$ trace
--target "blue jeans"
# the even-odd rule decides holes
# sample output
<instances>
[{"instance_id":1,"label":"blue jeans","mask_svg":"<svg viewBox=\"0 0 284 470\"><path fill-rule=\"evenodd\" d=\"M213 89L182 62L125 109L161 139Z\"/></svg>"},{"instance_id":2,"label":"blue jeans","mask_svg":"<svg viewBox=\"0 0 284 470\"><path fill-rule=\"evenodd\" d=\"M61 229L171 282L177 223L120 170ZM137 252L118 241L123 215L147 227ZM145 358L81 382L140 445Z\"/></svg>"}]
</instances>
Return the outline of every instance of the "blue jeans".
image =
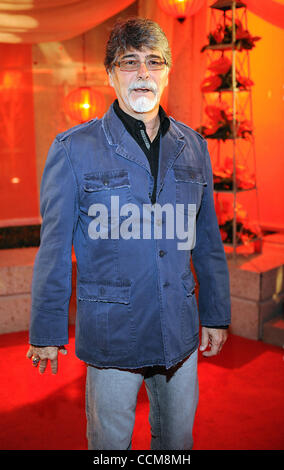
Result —
<instances>
[{"instance_id":1,"label":"blue jeans","mask_svg":"<svg viewBox=\"0 0 284 470\"><path fill-rule=\"evenodd\" d=\"M138 392L144 380L150 404L149 420L151 428L151 450L189 450L193 447L192 430L198 399L197 350L187 358L177 365L168 370L161 366L147 367L139 369L127 370L112 368L87 367L86 395L87 435L89 450L130 450L135 417L135 413Z\"/></svg>"}]
</instances>

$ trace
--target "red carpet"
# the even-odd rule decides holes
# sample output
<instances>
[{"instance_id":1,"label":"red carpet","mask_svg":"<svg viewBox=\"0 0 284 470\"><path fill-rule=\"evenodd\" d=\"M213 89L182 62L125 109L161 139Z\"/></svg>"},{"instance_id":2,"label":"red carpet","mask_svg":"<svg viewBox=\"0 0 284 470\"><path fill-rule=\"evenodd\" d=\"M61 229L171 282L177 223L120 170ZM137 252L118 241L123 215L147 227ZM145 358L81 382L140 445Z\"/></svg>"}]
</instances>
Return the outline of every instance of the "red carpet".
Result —
<instances>
[{"instance_id":1,"label":"red carpet","mask_svg":"<svg viewBox=\"0 0 284 470\"><path fill-rule=\"evenodd\" d=\"M200 400L194 428L194 449L221 450L284 450L284 350L259 342L246 339L231 335L219 357L206 359L200 355L199 372ZM67 356L60 356L58 376L51 376L50 368L42 377L26 357L28 332L15 333L0 336L1 389L0 394L1 411L0 446L2 450L86 449L84 399L85 367L74 355L74 331L72 327ZM142 386L139 396L133 442L133 450L149 450L150 434L148 419L148 404L145 390Z\"/></svg>"}]
</instances>

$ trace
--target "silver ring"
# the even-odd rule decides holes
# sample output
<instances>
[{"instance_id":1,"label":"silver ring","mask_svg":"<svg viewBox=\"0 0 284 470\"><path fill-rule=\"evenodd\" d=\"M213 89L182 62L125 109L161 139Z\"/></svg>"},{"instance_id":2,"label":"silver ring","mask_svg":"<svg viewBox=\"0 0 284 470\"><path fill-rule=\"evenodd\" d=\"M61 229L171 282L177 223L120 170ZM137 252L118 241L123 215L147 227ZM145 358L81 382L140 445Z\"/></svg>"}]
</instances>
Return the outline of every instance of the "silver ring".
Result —
<instances>
[{"instance_id":1,"label":"silver ring","mask_svg":"<svg viewBox=\"0 0 284 470\"><path fill-rule=\"evenodd\" d=\"M37 358L33 357L32 360L33 365L37 365L40 360L41 359Z\"/></svg>"}]
</instances>

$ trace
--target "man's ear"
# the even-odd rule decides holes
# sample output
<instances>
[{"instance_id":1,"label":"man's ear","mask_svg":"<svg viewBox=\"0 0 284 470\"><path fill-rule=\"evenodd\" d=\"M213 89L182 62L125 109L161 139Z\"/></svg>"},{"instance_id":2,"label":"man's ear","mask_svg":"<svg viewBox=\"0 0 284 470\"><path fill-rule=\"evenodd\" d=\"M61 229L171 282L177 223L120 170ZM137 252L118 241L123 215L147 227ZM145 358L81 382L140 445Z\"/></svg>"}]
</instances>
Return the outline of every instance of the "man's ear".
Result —
<instances>
[{"instance_id":1,"label":"man's ear","mask_svg":"<svg viewBox=\"0 0 284 470\"><path fill-rule=\"evenodd\" d=\"M112 77L111 72L108 73L109 85L112 87L114 87L114 85Z\"/></svg>"},{"instance_id":2,"label":"man's ear","mask_svg":"<svg viewBox=\"0 0 284 470\"><path fill-rule=\"evenodd\" d=\"M168 86L169 78L169 68L167 71L167 80L165 86L166 88Z\"/></svg>"}]
</instances>

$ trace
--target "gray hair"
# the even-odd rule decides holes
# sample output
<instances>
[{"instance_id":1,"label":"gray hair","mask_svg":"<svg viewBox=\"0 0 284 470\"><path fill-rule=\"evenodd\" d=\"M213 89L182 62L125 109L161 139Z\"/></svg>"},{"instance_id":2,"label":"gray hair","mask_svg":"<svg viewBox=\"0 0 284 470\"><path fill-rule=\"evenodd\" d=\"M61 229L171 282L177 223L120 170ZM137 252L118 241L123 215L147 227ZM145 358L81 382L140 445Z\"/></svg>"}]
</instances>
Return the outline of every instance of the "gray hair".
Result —
<instances>
[{"instance_id":1,"label":"gray hair","mask_svg":"<svg viewBox=\"0 0 284 470\"><path fill-rule=\"evenodd\" d=\"M136 17L138 18L132 18L125 21L120 21L115 24L111 32L107 43L104 64L108 74L111 70L114 63L120 55L125 53L128 49L142 50L143 46L152 50L157 49L161 52L169 68L172 66L172 59L170 47L165 33L157 23L149 19Z\"/></svg>"}]
</instances>

